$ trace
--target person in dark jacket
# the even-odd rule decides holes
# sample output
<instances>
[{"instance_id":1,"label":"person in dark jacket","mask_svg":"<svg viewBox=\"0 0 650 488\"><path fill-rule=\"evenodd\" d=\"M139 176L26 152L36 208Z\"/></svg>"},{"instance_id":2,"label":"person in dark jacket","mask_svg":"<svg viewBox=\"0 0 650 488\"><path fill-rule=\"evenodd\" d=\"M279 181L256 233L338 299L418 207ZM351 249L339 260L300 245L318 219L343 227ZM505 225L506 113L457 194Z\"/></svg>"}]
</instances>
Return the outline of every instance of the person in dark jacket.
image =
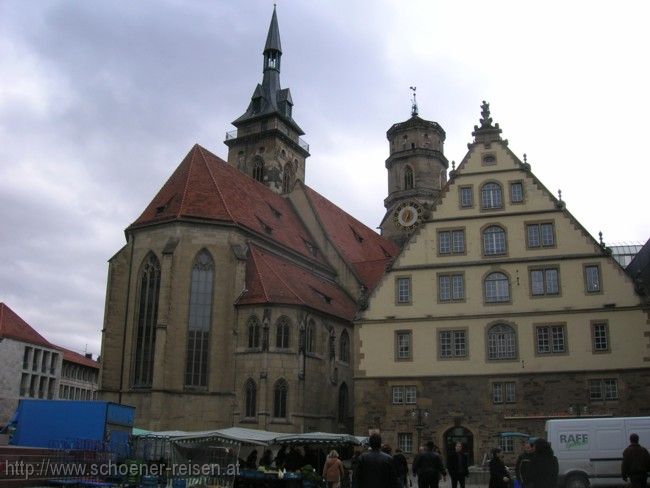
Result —
<instances>
[{"instance_id":1,"label":"person in dark jacket","mask_svg":"<svg viewBox=\"0 0 650 488\"><path fill-rule=\"evenodd\" d=\"M406 488L407 484L408 470L408 462L401 449L397 448L395 454L393 457L393 461L398 479L399 484L401 488Z\"/></svg>"},{"instance_id":2,"label":"person in dark jacket","mask_svg":"<svg viewBox=\"0 0 650 488\"><path fill-rule=\"evenodd\" d=\"M492 456L489 462L489 471L490 475L488 488L507 488L510 482L510 475L502 459L501 449L497 448L493 448L491 452Z\"/></svg>"},{"instance_id":3,"label":"person in dark jacket","mask_svg":"<svg viewBox=\"0 0 650 488\"><path fill-rule=\"evenodd\" d=\"M559 470L558 461L554 454L550 444L544 438L537 438L533 445L533 454L530 461L530 465L528 470L527 483L527 487L538 488L556 488L558 485L558 476Z\"/></svg>"},{"instance_id":4,"label":"person in dark jacket","mask_svg":"<svg viewBox=\"0 0 650 488\"><path fill-rule=\"evenodd\" d=\"M415 457L412 468L413 474L418 475L418 488L438 488L441 473L445 481L447 473L444 467L440 456L434 452L434 444L430 440L426 445L426 450Z\"/></svg>"},{"instance_id":5,"label":"person in dark jacket","mask_svg":"<svg viewBox=\"0 0 650 488\"><path fill-rule=\"evenodd\" d=\"M524 488L528 486L527 482L529 475L530 461L533 455L533 451L532 442L534 442L531 439L524 441L524 442L522 447L523 451L518 457L516 461L515 468L515 475L520 484L521 487Z\"/></svg>"},{"instance_id":6,"label":"person in dark jacket","mask_svg":"<svg viewBox=\"0 0 650 488\"><path fill-rule=\"evenodd\" d=\"M356 468L353 473L353 486L360 488L399 488L395 469L392 458L388 455L381 451L381 436L375 433L370 436L369 441L371 450L360 455L356 464Z\"/></svg>"},{"instance_id":7,"label":"person in dark jacket","mask_svg":"<svg viewBox=\"0 0 650 488\"><path fill-rule=\"evenodd\" d=\"M468 463L467 455L463 451L463 445L460 441L455 444L454 452L449 455L447 462L447 470L451 480L452 488L456 488L459 484L461 488L465 488L465 478L469 476Z\"/></svg>"},{"instance_id":8,"label":"person in dark jacket","mask_svg":"<svg viewBox=\"0 0 650 488\"><path fill-rule=\"evenodd\" d=\"M650 455L646 449L639 444L639 437L636 433L632 433L629 438L631 443L623 452L623 459L621 467L622 477L625 482L629 479L632 488L642 487L646 488L647 484L647 474L650 469Z\"/></svg>"}]
</instances>

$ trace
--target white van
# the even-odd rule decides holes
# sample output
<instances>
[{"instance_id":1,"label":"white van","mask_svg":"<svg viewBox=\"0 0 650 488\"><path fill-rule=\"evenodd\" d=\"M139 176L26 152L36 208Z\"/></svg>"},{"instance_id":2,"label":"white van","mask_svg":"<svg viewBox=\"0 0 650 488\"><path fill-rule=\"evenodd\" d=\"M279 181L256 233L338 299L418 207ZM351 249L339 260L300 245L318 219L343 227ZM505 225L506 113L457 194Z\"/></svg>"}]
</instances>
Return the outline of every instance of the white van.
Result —
<instances>
[{"instance_id":1,"label":"white van","mask_svg":"<svg viewBox=\"0 0 650 488\"><path fill-rule=\"evenodd\" d=\"M629 444L629 434L634 433L639 435L641 445L650 446L650 417L611 417L609 418L581 418L548 420L545 427L547 439L550 443L559 463L560 485L566 488L583 488L603 486L626 486L621 477L622 452Z\"/></svg>"}]
</instances>

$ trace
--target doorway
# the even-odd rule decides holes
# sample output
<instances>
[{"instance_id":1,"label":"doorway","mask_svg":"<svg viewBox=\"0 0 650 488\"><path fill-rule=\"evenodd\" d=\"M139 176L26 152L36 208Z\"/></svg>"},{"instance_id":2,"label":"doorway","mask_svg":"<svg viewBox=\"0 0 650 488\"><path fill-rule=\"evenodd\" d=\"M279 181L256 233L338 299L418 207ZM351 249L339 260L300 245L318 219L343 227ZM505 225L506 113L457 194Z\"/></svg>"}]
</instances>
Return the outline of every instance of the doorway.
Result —
<instances>
[{"instance_id":1,"label":"doorway","mask_svg":"<svg viewBox=\"0 0 650 488\"><path fill-rule=\"evenodd\" d=\"M468 457L468 465L474 465L473 433L470 430L462 426L456 426L447 430L444 434L444 439L446 459L449 459L449 456L454 453L455 444L458 442L462 443L464 447L464 451Z\"/></svg>"}]
</instances>

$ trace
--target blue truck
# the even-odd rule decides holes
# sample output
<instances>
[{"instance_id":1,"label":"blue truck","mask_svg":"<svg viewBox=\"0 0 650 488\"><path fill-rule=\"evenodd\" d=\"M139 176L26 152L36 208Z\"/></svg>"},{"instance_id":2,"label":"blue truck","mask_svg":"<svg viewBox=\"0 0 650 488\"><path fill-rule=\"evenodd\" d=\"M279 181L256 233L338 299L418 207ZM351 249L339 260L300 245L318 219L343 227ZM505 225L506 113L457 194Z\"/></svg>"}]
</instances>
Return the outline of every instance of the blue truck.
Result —
<instances>
[{"instance_id":1,"label":"blue truck","mask_svg":"<svg viewBox=\"0 0 650 488\"><path fill-rule=\"evenodd\" d=\"M103 401L45 400L35 400L21 399L9 426L11 434L9 443L17 446L50 448L72 450L84 450L107 451L115 454L117 459L123 459L129 455L129 437L132 431L135 411L134 407Z\"/></svg>"}]
</instances>

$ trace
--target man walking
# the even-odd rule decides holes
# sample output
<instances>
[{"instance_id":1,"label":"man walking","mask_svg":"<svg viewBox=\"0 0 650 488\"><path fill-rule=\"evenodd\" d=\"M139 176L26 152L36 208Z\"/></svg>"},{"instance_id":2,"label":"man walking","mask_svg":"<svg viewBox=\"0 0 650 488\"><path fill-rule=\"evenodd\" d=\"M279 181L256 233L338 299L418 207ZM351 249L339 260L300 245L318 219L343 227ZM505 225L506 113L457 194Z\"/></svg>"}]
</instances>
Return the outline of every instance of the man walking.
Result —
<instances>
[{"instance_id":1,"label":"man walking","mask_svg":"<svg viewBox=\"0 0 650 488\"><path fill-rule=\"evenodd\" d=\"M393 460L390 456L381 451L382 442L380 434L374 433L369 437L369 444L372 449L360 455L353 473L353 486L356 488L399 488L398 482Z\"/></svg>"},{"instance_id":2,"label":"man walking","mask_svg":"<svg viewBox=\"0 0 650 488\"><path fill-rule=\"evenodd\" d=\"M447 470L451 479L452 488L456 488L459 484L461 488L465 488L465 478L469 476L468 463L467 457L463 450L463 445L461 442L457 442L453 453L449 454L447 462Z\"/></svg>"},{"instance_id":3,"label":"man walking","mask_svg":"<svg viewBox=\"0 0 650 488\"><path fill-rule=\"evenodd\" d=\"M643 447L639 443L639 437L636 433L632 433L629 438L630 444L623 452L623 460L621 468L622 473L622 477L624 481L630 480L630 484L632 488L646 488L647 482L648 471L650 471L650 453Z\"/></svg>"},{"instance_id":4,"label":"man walking","mask_svg":"<svg viewBox=\"0 0 650 488\"><path fill-rule=\"evenodd\" d=\"M432 441L426 443L426 450L415 457L412 468L413 474L418 475L418 488L438 488L441 473L446 481L446 472L441 459L434 451L434 445Z\"/></svg>"}]
</instances>

